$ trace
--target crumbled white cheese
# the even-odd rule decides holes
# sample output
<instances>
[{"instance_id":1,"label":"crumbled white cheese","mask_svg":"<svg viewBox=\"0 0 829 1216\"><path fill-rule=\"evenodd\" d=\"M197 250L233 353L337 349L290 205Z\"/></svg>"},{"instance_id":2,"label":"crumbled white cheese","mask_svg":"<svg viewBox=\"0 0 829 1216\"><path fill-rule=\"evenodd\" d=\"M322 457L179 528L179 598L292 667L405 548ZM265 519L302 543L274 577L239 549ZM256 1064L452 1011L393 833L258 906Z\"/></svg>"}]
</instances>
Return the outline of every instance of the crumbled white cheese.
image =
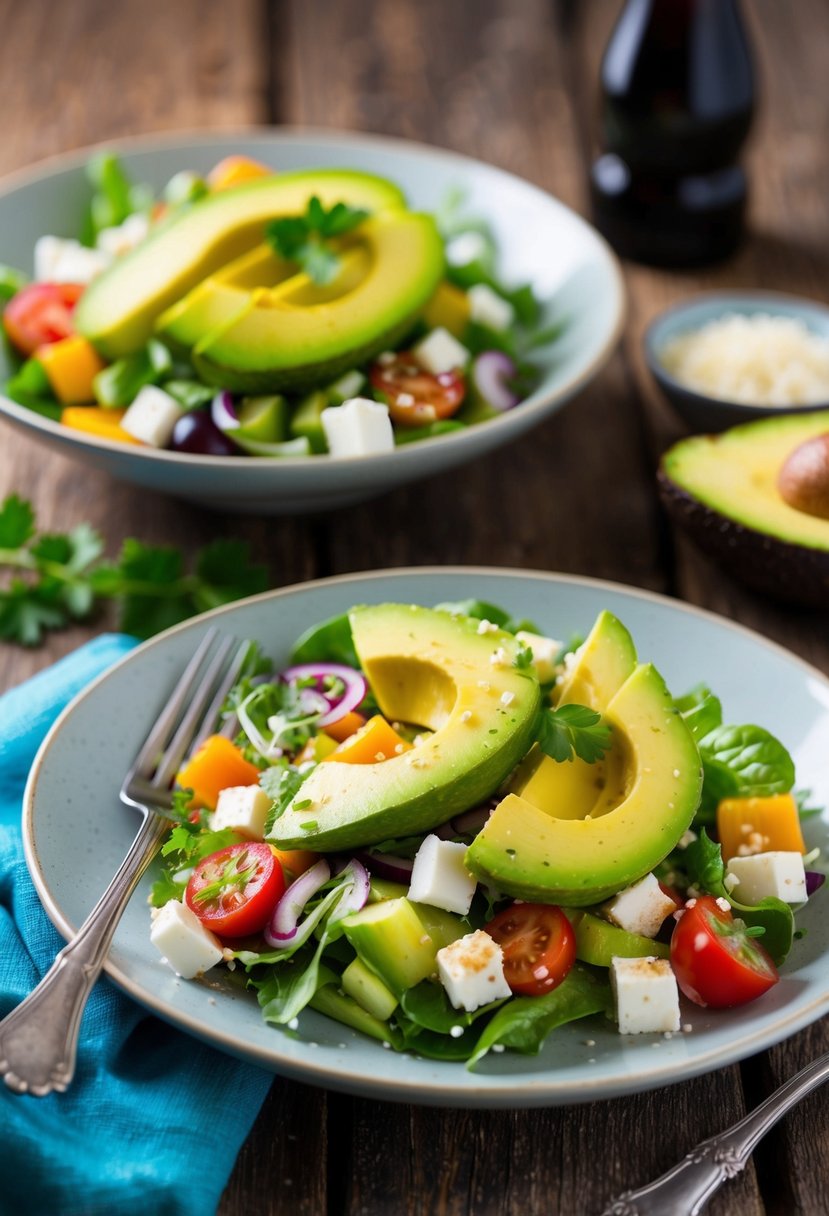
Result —
<instances>
[{"instance_id":1,"label":"crumbled white cheese","mask_svg":"<svg viewBox=\"0 0 829 1216\"><path fill-rule=\"evenodd\" d=\"M422 367L433 375L437 375L465 367L470 357L470 351L454 338L445 328L440 327L433 330L423 339L414 346L412 353Z\"/></svg>"},{"instance_id":2,"label":"crumbled white cheese","mask_svg":"<svg viewBox=\"0 0 829 1216\"><path fill-rule=\"evenodd\" d=\"M232 829L241 833L252 839L263 840L266 819L273 802L259 785L227 787L219 793L215 812L212 817L211 826L213 830Z\"/></svg>"},{"instance_id":3,"label":"crumbled white cheese","mask_svg":"<svg viewBox=\"0 0 829 1216\"><path fill-rule=\"evenodd\" d=\"M621 891L604 906L605 915L614 923L629 932L652 938L656 936L664 921L676 908L675 901L663 892L656 877L651 873L635 884Z\"/></svg>"},{"instance_id":4,"label":"crumbled white cheese","mask_svg":"<svg viewBox=\"0 0 829 1216\"><path fill-rule=\"evenodd\" d=\"M556 674L556 659L562 648L562 643L554 639L528 631L520 630L515 635L517 640L532 651L532 661L540 683L548 683L554 681Z\"/></svg>"},{"instance_id":5,"label":"crumbled white cheese","mask_svg":"<svg viewBox=\"0 0 829 1216\"><path fill-rule=\"evenodd\" d=\"M216 937L204 927L194 912L184 904L173 898L157 911L152 920L150 939L176 973L186 979L190 979L208 970L223 959L223 949Z\"/></svg>"},{"instance_id":6,"label":"crumbled white cheese","mask_svg":"<svg viewBox=\"0 0 829 1216\"><path fill-rule=\"evenodd\" d=\"M764 898L771 896L792 904L803 903L807 898L805 872L802 855L793 851L773 851L732 858L728 863L727 874L737 879L737 885L733 888L735 897L739 902L754 905Z\"/></svg>"},{"instance_id":7,"label":"crumbled white cheese","mask_svg":"<svg viewBox=\"0 0 829 1216\"><path fill-rule=\"evenodd\" d=\"M170 441L176 422L182 415L181 405L170 395L155 385L145 385L140 390L121 420L121 427L142 442L156 448L165 448Z\"/></svg>"},{"instance_id":8,"label":"crumbled white cheese","mask_svg":"<svg viewBox=\"0 0 829 1216\"><path fill-rule=\"evenodd\" d=\"M85 285L89 283L109 266L111 259L102 251L90 248L73 239L65 239L45 234L36 241L34 251L34 277L37 282L75 283Z\"/></svg>"},{"instance_id":9,"label":"crumbled white cheese","mask_svg":"<svg viewBox=\"0 0 829 1216\"><path fill-rule=\"evenodd\" d=\"M462 1008L469 1012L498 999L511 996L511 991L503 973L503 953L500 945L480 929L440 949L437 954L438 974L453 1007Z\"/></svg>"},{"instance_id":10,"label":"crumbled white cheese","mask_svg":"<svg viewBox=\"0 0 829 1216\"><path fill-rule=\"evenodd\" d=\"M486 284L476 284L468 290L467 295L470 305L470 316L473 321L494 331L503 331L508 329L514 321L515 313L513 306L505 299Z\"/></svg>"},{"instance_id":11,"label":"crumbled white cheese","mask_svg":"<svg viewBox=\"0 0 829 1216\"><path fill-rule=\"evenodd\" d=\"M337 457L350 457L384 453L394 451L394 436L388 408L385 404L361 397L355 397L346 401L340 406L325 408L320 416L328 448L331 455Z\"/></svg>"},{"instance_id":12,"label":"crumbled white cheese","mask_svg":"<svg viewBox=\"0 0 829 1216\"><path fill-rule=\"evenodd\" d=\"M615 998L619 1032L625 1034L676 1031L680 1030L680 1017L678 988L669 961L650 956L643 958L628 958L614 957L611 962L610 979Z\"/></svg>"}]
</instances>

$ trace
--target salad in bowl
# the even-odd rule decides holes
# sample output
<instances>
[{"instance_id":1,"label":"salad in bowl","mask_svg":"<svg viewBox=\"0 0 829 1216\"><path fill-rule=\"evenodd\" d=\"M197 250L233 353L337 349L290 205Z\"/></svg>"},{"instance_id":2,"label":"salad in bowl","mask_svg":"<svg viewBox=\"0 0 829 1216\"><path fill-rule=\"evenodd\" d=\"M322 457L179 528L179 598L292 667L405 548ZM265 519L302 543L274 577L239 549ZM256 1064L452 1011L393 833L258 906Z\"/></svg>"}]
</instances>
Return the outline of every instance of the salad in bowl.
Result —
<instances>
[{"instance_id":1,"label":"salad in bowl","mask_svg":"<svg viewBox=\"0 0 829 1216\"><path fill-rule=\"evenodd\" d=\"M410 209L398 184L377 174L350 168L286 169L241 154L224 157L204 176L184 168L175 173L159 193L134 181L114 154L105 151L88 162L91 199L84 228L71 237L43 233L35 243L33 280L7 265L0 273L4 333L16 365L3 391L11 401L86 437L185 455L283 458L381 455L418 440L456 432L514 409L542 378L532 354L560 336L530 284L506 285L499 276L497 241L485 220L464 217L456 199L436 214Z\"/></svg>"},{"instance_id":2,"label":"salad in bowl","mask_svg":"<svg viewBox=\"0 0 829 1216\"><path fill-rule=\"evenodd\" d=\"M761 998L773 988L796 935L795 914L823 882L809 864L801 828L805 805L787 748L760 725L729 725L718 697L705 685L675 696L614 613L602 610L585 638L562 643L489 603L467 600L430 607L394 602L364 605L310 627L296 642L289 665L277 671L253 642L241 677L224 708L224 726L192 755L179 773L174 826L152 892L151 939L178 976L208 985L220 968L230 981L255 991L265 1021L293 1035L307 1006L397 1051L475 1066L488 1052L536 1053L555 1028L582 1018L612 1019L622 1035L670 1036L691 1031L694 1006L727 1010Z\"/></svg>"}]
</instances>

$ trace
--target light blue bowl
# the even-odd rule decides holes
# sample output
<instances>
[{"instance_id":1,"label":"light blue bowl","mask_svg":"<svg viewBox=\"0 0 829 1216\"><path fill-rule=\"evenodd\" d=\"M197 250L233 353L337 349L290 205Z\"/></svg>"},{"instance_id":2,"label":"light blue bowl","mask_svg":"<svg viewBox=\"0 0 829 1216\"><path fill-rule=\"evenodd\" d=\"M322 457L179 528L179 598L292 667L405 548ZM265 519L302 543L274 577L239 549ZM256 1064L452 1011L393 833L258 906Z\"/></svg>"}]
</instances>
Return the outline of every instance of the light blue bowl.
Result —
<instances>
[{"instance_id":1,"label":"light blue bowl","mask_svg":"<svg viewBox=\"0 0 829 1216\"><path fill-rule=\"evenodd\" d=\"M617 260L601 237L583 220L543 190L503 171L451 152L384 137L309 130L265 129L252 131L143 137L113 144L132 176L159 189L181 167L205 173L222 157L239 152L285 170L328 166L356 168L388 177L400 185L414 208L434 210L458 187L465 192L469 212L487 218L495 233L504 277L510 283L531 282L552 316L567 323L560 339L537 355L542 368L540 384L519 407L494 419L462 431L406 445L389 454L349 458L318 457L287 459L197 456L124 445L62 427L0 396L0 412L8 421L56 449L136 485L201 503L208 507L270 514L324 509L363 500L404 483L444 471L508 442L558 410L596 375L617 342L624 318L624 290ZM76 236L90 194L84 171L90 148L7 178L0 192L0 261L31 270L33 245L41 234ZM0 355L0 382L9 375Z\"/></svg>"},{"instance_id":2,"label":"light blue bowl","mask_svg":"<svg viewBox=\"0 0 829 1216\"><path fill-rule=\"evenodd\" d=\"M645 359L650 370L666 397L691 429L698 432L717 432L756 418L768 418L781 413L809 413L829 408L829 401L799 406L773 407L757 406L708 396L681 383L667 371L662 361L662 353L669 342L678 337L698 330L708 323L730 314L749 316L764 314L789 318L802 322L812 333L829 340L829 307L815 301L781 293L757 291L730 292L722 291L698 296L666 310L649 325L643 340Z\"/></svg>"}]
</instances>

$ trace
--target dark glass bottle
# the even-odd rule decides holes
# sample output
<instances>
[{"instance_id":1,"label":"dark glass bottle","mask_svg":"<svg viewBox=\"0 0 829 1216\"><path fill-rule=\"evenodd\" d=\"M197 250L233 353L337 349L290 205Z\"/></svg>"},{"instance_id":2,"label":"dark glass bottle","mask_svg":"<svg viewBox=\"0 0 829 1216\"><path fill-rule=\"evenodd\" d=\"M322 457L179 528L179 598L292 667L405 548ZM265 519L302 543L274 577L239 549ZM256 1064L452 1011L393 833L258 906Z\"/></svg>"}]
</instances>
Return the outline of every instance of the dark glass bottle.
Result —
<instances>
[{"instance_id":1,"label":"dark glass bottle","mask_svg":"<svg viewBox=\"0 0 829 1216\"><path fill-rule=\"evenodd\" d=\"M737 159L749 130L754 110L754 81L750 51L737 0L627 0L607 47L601 68L603 153L592 167L591 187L596 223L623 256L654 264L683 265L719 260L732 252L741 237L747 196L747 178Z\"/></svg>"}]
</instances>

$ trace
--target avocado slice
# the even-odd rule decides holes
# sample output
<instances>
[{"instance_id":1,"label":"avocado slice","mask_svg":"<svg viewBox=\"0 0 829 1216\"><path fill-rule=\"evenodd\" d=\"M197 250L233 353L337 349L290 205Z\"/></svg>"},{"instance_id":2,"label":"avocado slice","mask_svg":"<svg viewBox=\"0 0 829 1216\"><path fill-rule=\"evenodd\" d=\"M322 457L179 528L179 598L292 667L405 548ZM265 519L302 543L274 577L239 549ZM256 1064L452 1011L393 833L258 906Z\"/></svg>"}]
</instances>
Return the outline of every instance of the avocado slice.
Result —
<instances>
[{"instance_id":1,"label":"avocado slice","mask_svg":"<svg viewBox=\"0 0 829 1216\"><path fill-rule=\"evenodd\" d=\"M249 293L249 307L239 312L231 310L228 322L204 334L192 350L194 364L203 380L234 391L253 392L304 389L320 385L400 341L428 302L443 272L443 244L432 216L392 208L367 219L353 236L344 239L340 273L330 285L317 286L304 274L298 274L270 290L265 288Z\"/></svg>"},{"instance_id":2,"label":"avocado slice","mask_svg":"<svg viewBox=\"0 0 829 1216\"><path fill-rule=\"evenodd\" d=\"M607 610L603 610L598 616L588 636L566 665L562 682L556 687L556 704L580 704L601 712L635 668L637 660L636 649L630 634L622 622Z\"/></svg>"},{"instance_id":3,"label":"avocado slice","mask_svg":"<svg viewBox=\"0 0 829 1216\"><path fill-rule=\"evenodd\" d=\"M554 809L541 809L517 794L510 794L499 804L466 853L468 869L512 896L580 907L598 902L647 874L668 854L692 820L699 802L702 777L698 751L688 728L676 708L661 676L651 664L638 665L603 711L615 734L611 752L621 749L625 757L623 779L613 801L607 799L603 812L587 819L558 818Z\"/></svg>"},{"instance_id":4,"label":"avocado slice","mask_svg":"<svg viewBox=\"0 0 829 1216\"><path fill-rule=\"evenodd\" d=\"M334 757L316 767L268 834L275 843L321 850L344 849L426 831L489 797L528 750L537 729L541 693L534 671L512 665L520 648L513 636L501 631L479 633L480 621L418 606L386 604L354 608L349 615L354 644L381 711L387 718L424 727L433 733L405 753L375 764L345 764Z\"/></svg>"},{"instance_id":5,"label":"avocado slice","mask_svg":"<svg viewBox=\"0 0 829 1216\"><path fill-rule=\"evenodd\" d=\"M116 359L141 348L151 336L156 318L188 292L227 263L241 257L263 241L265 225L275 217L303 214L311 197L316 194L326 208L340 201L377 213L406 205L400 188L382 178L362 172L338 169L292 171L210 195L161 225L133 251L121 258L86 289L75 313L76 330L90 340L105 358Z\"/></svg>"},{"instance_id":6,"label":"avocado slice","mask_svg":"<svg viewBox=\"0 0 829 1216\"><path fill-rule=\"evenodd\" d=\"M663 456L658 476L662 500L670 515L712 559L724 565L730 574L755 589L783 600L814 607L829 607L829 521L790 506L778 490L778 476L788 457L804 442L829 433L829 410L760 419L731 429L717 436L696 436L680 441Z\"/></svg>"}]
</instances>

